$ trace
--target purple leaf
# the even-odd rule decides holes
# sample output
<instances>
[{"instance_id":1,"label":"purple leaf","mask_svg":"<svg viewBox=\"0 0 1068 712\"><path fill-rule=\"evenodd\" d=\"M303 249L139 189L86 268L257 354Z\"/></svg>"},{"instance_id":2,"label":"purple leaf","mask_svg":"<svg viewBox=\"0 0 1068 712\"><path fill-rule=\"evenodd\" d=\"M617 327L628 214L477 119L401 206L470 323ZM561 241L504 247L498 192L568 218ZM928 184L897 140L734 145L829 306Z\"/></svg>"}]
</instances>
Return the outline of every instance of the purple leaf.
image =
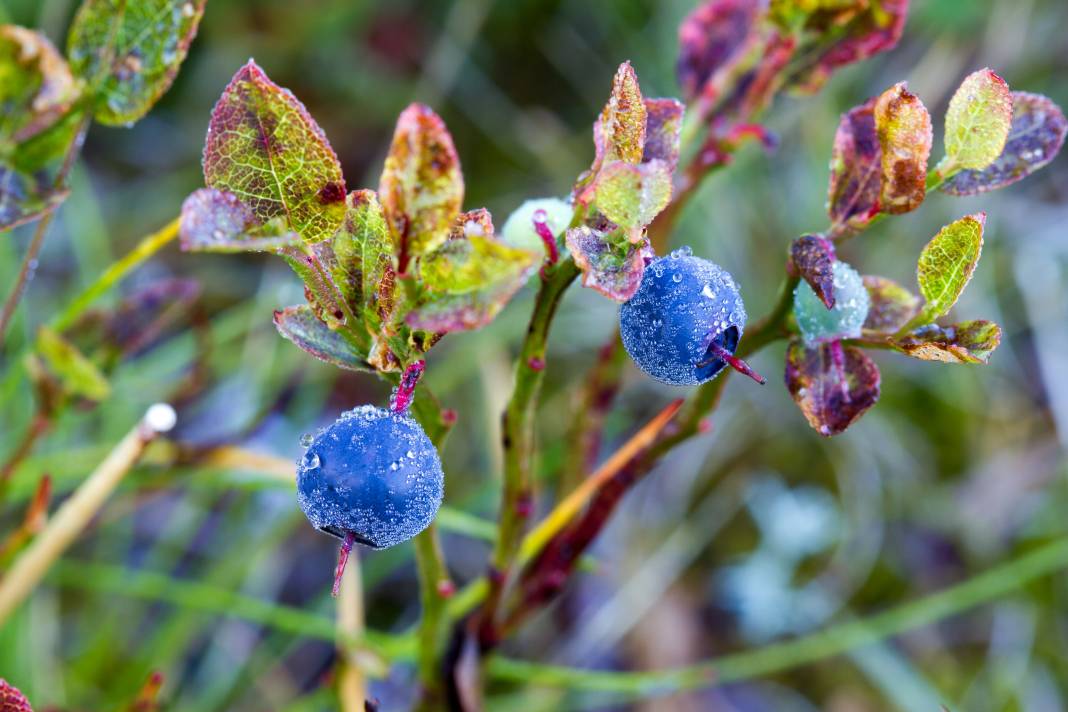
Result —
<instances>
[{"instance_id":1,"label":"purple leaf","mask_svg":"<svg viewBox=\"0 0 1068 712\"><path fill-rule=\"evenodd\" d=\"M870 297L870 307L863 329L883 333L894 333L900 329L918 314L922 306L922 299L892 280L880 276L864 275L863 281Z\"/></svg>"},{"instance_id":2,"label":"purple leaf","mask_svg":"<svg viewBox=\"0 0 1068 712\"><path fill-rule=\"evenodd\" d=\"M992 164L981 170L964 170L951 177L942 187L942 191L959 196L972 195L1003 187L1020 180L1048 164L1057 154L1063 145L1068 128L1068 122L1060 108L1045 96L1023 92L1012 92L1013 103L1011 128L1004 149Z\"/></svg>"},{"instance_id":3,"label":"purple leaf","mask_svg":"<svg viewBox=\"0 0 1068 712\"><path fill-rule=\"evenodd\" d=\"M631 243L624 231L604 232L584 225L567 230L566 243L576 263L583 273L582 286L597 290L606 296L620 302L626 301L632 297L640 285L646 262L646 257L652 257L652 252L646 241Z\"/></svg>"},{"instance_id":4,"label":"purple leaf","mask_svg":"<svg viewBox=\"0 0 1068 712\"><path fill-rule=\"evenodd\" d=\"M274 323L280 334L317 359L350 370L373 370L367 360L367 354L361 353L339 333L330 329L327 324L320 320L309 306L299 305L274 312Z\"/></svg>"},{"instance_id":5,"label":"purple leaf","mask_svg":"<svg viewBox=\"0 0 1068 712\"><path fill-rule=\"evenodd\" d=\"M874 112L875 99L872 99L842 115L835 137L832 153L828 201L828 212L833 224L853 229L863 228L880 210L879 198L881 193L882 153L877 133Z\"/></svg>"},{"instance_id":6,"label":"purple leaf","mask_svg":"<svg viewBox=\"0 0 1068 712\"><path fill-rule=\"evenodd\" d=\"M297 243L301 240L296 233L286 231L278 219L264 225L248 206L232 193L209 188L202 188L189 195L182 205L179 236L181 248L185 251L226 252L266 251L277 252L280 248Z\"/></svg>"},{"instance_id":7,"label":"purple leaf","mask_svg":"<svg viewBox=\"0 0 1068 712\"><path fill-rule=\"evenodd\" d=\"M877 401L880 393L880 375L877 367L861 350L834 342L809 348L799 339L793 339L787 349L785 377L786 386L811 426L824 437L842 433Z\"/></svg>"},{"instance_id":8,"label":"purple leaf","mask_svg":"<svg viewBox=\"0 0 1068 712\"><path fill-rule=\"evenodd\" d=\"M836 259L834 245L822 235L805 235L794 241L791 247L791 261L802 277L812 288L814 292L829 310L835 305L835 296L833 292L834 280L833 266Z\"/></svg>"},{"instance_id":9,"label":"purple leaf","mask_svg":"<svg viewBox=\"0 0 1068 712\"><path fill-rule=\"evenodd\" d=\"M655 160L661 161L668 166L669 173L673 173L679 161L681 129L685 108L683 104L677 100L668 98L645 99L645 104L647 117L646 121L645 142L641 163L648 163Z\"/></svg>"},{"instance_id":10,"label":"purple leaf","mask_svg":"<svg viewBox=\"0 0 1068 712\"><path fill-rule=\"evenodd\" d=\"M760 0L705 0L681 24L679 30L679 53L677 65L677 75L679 83L687 100L695 99L715 83L714 79L717 74L729 72L733 64L743 56L743 51L764 10L765 3Z\"/></svg>"}]
</instances>

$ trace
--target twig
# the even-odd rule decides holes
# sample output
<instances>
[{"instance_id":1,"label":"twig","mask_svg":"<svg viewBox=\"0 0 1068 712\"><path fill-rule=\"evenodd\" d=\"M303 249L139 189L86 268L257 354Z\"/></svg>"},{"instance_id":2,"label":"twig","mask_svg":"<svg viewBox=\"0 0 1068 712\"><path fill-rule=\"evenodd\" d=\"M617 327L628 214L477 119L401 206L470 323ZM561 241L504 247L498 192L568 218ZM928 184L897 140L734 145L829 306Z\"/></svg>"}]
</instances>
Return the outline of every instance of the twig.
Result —
<instances>
[{"instance_id":1,"label":"twig","mask_svg":"<svg viewBox=\"0 0 1068 712\"><path fill-rule=\"evenodd\" d=\"M58 557L78 538L118 484L139 458L147 445L159 434L170 430L174 424L174 411L168 405L158 404L149 408L145 415L115 447L106 458L59 509L44 530L15 562L0 582L0 624L4 621L35 587Z\"/></svg>"},{"instance_id":2,"label":"twig","mask_svg":"<svg viewBox=\"0 0 1068 712\"><path fill-rule=\"evenodd\" d=\"M23 294L37 267L37 260L50 224L58 207L57 206L40 218L22 261L17 278L0 312L0 345L4 340L6 331ZM81 119L71 143L68 147L62 164L56 176L55 185L58 187L63 185L81 149L92 115L88 113Z\"/></svg>"}]
</instances>

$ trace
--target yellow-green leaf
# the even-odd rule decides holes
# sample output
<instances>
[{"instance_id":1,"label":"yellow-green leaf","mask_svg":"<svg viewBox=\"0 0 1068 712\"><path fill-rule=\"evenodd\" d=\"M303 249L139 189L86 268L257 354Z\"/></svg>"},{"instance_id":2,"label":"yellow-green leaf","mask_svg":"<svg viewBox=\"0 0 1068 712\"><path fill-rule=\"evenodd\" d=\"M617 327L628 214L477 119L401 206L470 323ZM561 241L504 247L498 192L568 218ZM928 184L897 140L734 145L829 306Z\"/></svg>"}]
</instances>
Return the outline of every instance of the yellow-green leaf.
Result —
<instances>
[{"instance_id":1,"label":"yellow-green leaf","mask_svg":"<svg viewBox=\"0 0 1068 712\"><path fill-rule=\"evenodd\" d=\"M616 224L629 230L646 227L671 201L672 183L670 170L663 161L654 160L638 165L617 161L606 164L595 180L595 205L602 214Z\"/></svg>"},{"instance_id":2,"label":"yellow-green leaf","mask_svg":"<svg viewBox=\"0 0 1068 712\"><path fill-rule=\"evenodd\" d=\"M75 72L89 82L96 95L95 118L103 124L123 125L140 119L170 87L196 33L207 0L84 0L72 23L68 43L68 54Z\"/></svg>"},{"instance_id":3,"label":"yellow-green leaf","mask_svg":"<svg viewBox=\"0 0 1068 712\"><path fill-rule=\"evenodd\" d=\"M896 349L914 358L923 360L962 364L986 364L991 354L1001 342L1001 329L996 323L984 320L976 320L944 326L929 324L918 328L892 341L891 345Z\"/></svg>"},{"instance_id":4,"label":"yellow-green leaf","mask_svg":"<svg viewBox=\"0 0 1068 712\"><path fill-rule=\"evenodd\" d=\"M82 353L59 334L51 329L43 326L38 330L37 350L49 371L60 383L66 392L72 395L98 401L106 399L110 393L110 385L101 371Z\"/></svg>"},{"instance_id":5,"label":"yellow-green leaf","mask_svg":"<svg viewBox=\"0 0 1068 712\"><path fill-rule=\"evenodd\" d=\"M955 304L971 277L981 254L986 215L982 212L960 219L946 226L925 246L919 258L917 274L921 293L925 300L925 304L920 314L914 321L920 324L929 323L946 313Z\"/></svg>"},{"instance_id":6,"label":"yellow-green leaf","mask_svg":"<svg viewBox=\"0 0 1068 712\"><path fill-rule=\"evenodd\" d=\"M636 73L628 61L619 66L613 81L612 91L608 102L602 112L595 128L595 141L598 145L598 154L603 156L603 162L620 161L635 164L641 162L644 152L647 118L647 111Z\"/></svg>"},{"instance_id":7,"label":"yellow-green leaf","mask_svg":"<svg viewBox=\"0 0 1068 712\"><path fill-rule=\"evenodd\" d=\"M982 170L995 161L1004 149L1012 123L1012 97L1008 86L1004 80L990 69L982 69L967 76L951 99L945 118L945 147L950 166L955 169Z\"/></svg>"},{"instance_id":8,"label":"yellow-green leaf","mask_svg":"<svg viewBox=\"0 0 1068 712\"><path fill-rule=\"evenodd\" d=\"M345 187L340 164L321 129L293 95L272 82L251 59L233 78L216 104L210 121L203 162L207 186L235 194L263 224L277 218L309 243L331 238L343 220L345 212Z\"/></svg>"}]
</instances>

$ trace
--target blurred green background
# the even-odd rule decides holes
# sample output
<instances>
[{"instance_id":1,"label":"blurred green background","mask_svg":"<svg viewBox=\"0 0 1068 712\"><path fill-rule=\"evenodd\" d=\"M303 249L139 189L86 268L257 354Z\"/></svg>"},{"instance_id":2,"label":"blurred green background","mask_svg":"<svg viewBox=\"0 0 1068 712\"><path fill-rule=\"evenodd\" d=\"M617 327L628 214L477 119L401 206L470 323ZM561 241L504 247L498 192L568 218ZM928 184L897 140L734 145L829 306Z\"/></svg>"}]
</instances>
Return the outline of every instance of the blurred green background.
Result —
<instances>
[{"instance_id":1,"label":"blurred green background","mask_svg":"<svg viewBox=\"0 0 1068 712\"><path fill-rule=\"evenodd\" d=\"M772 381L763 389L735 378L708 434L674 452L629 496L595 547L596 567L578 576L562 599L505 648L515 656L578 666L647 669L685 664L856 617L938 590L1068 530L1068 290L1068 159L1062 157L1032 178L996 193L962 200L936 193L913 214L885 221L841 251L856 268L914 285L915 257L940 226L969 212L988 211L984 257L955 314L999 321L1006 337L987 367L947 366L876 353L883 376L883 399L858 425L833 441L810 430L781 383L783 345L764 350L752 363ZM427 102L444 117L456 141L467 183L466 207L488 206L498 226L524 198L564 194L593 157L590 130L619 61L632 60L647 96L675 96L676 29L693 0L209 1L198 37L173 88L146 118L130 130L94 127L0 362L0 454L12 450L34 408L19 355L33 333L142 236L175 217L185 195L202 185L199 160L210 109L233 72L250 57L304 101L338 150L350 188L375 186L396 115L412 100ZM0 674L21 687L40 709L105 710L131 699L150 670L162 670L168 710L332 710L329 585L336 543L309 528L285 484L238 471L154 467L149 457L33 597L0 631ZM115 372L113 397L96 409L68 413L16 474L0 532L15 524L40 472L52 473L61 492L71 489L154 401L172 398L178 382L196 376L181 403L175 439L194 444L228 443L295 460L300 437L358 403L383 403L388 391L370 375L339 372L306 356L274 333L271 310L303 301L300 285L283 262L268 257L185 255L172 246L134 273L101 306L163 278L188 277L202 285L194 328L170 331ZM691 202L673 239L734 273L752 316L762 314L774 298L789 239L824 226L827 163L839 113L904 78L940 123L949 96L965 73L990 65L1015 88L1038 92L1068 106L1068 4L1061 0L915 0L903 42L893 52L840 71L819 96L781 99L768 115L781 147L771 156L750 145ZM865 712L879 710L1068 710L1068 575L1034 583L1003 600L887 642L778 675L642 703L507 684L491 685L490 710L614 709ZM529 287L488 329L449 337L431 352L426 381L460 419L444 450L448 505L492 519L499 492L499 417L511 388L511 362L532 304ZM576 387L614 328L617 306L577 286L567 295L553 331L547 384L539 414L539 474L556 473ZM363 556L369 626L402 631L419 616L411 545ZM606 431L605 454L678 393L630 369ZM38 27L62 46L74 0L0 0L0 20ZM460 582L482 573L488 544L446 525L445 545L451 569ZM386 710L403 709L411 697L411 669L401 665L371 688ZM26 227L0 239L0 284L10 284L30 236ZM321 627L263 622L254 601L273 601L304 609Z\"/></svg>"}]
</instances>

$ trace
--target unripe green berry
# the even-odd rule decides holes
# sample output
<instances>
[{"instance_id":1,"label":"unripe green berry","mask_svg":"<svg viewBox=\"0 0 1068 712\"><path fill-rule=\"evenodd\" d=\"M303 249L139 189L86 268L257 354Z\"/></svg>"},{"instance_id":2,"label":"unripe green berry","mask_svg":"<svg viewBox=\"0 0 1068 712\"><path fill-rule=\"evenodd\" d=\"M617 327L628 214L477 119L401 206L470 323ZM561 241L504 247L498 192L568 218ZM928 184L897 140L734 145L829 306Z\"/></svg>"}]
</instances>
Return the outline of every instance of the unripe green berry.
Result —
<instances>
[{"instance_id":1,"label":"unripe green berry","mask_svg":"<svg viewBox=\"0 0 1068 712\"><path fill-rule=\"evenodd\" d=\"M501 239L509 245L535 252L542 252L544 248L542 239L536 232L533 223L534 215L539 209L545 212L545 221L553 235L559 235L569 226L573 213L573 207L563 200L556 198L540 198L526 201L509 216L500 232Z\"/></svg>"},{"instance_id":2,"label":"unripe green berry","mask_svg":"<svg viewBox=\"0 0 1068 712\"><path fill-rule=\"evenodd\" d=\"M833 292L835 303L831 309L827 308L807 282L802 281L794 292L794 310L798 326L805 342L810 345L843 339L859 337L870 307L870 298L859 273L843 261L836 261L833 267Z\"/></svg>"}]
</instances>

